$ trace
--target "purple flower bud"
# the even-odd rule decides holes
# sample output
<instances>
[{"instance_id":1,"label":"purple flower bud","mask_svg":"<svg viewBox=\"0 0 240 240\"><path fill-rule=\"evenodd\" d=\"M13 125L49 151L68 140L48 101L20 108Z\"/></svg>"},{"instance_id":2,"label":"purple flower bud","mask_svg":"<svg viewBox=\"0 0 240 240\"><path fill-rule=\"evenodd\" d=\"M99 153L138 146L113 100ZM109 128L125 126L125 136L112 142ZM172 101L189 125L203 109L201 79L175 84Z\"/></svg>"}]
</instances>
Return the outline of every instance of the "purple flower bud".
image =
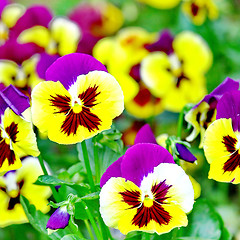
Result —
<instances>
[{"instance_id":1,"label":"purple flower bud","mask_svg":"<svg viewBox=\"0 0 240 240\"><path fill-rule=\"evenodd\" d=\"M179 158L188 162L191 162L192 163L196 161L197 159L184 145L177 143L176 144L176 148L178 152L178 156Z\"/></svg>"},{"instance_id":2,"label":"purple flower bud","mask_svg":"<svg viewBox=\"0 0 240 240\"><path fill-rule=\"evenodd\" d=\"M70 216L68 212L67 211L67 207L65 206L61 206L63 207L60 207L52 214L47 223L46 228L52 230L64 229L64 228L68 225Z\"/></svg>"}]
</instances>

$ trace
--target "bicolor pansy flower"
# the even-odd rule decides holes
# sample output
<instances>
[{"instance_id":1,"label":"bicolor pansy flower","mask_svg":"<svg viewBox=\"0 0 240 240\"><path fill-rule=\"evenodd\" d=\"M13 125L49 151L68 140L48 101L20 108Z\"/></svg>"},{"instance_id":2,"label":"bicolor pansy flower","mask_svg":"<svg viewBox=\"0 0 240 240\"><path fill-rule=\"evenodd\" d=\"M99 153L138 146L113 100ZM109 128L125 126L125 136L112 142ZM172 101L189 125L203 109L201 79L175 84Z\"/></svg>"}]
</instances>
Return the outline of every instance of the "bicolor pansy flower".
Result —
<instances>
[{"instance_id":1,"label":"bicolor pansy flower","mask_svg":"<svg viewBox=\"0 0 240 240\"><path fill-rule=\"evenodd\" d=\"M240 137L239 133L240 129L240 91L232 91L224 94L218 103L217 108L217 114L216 119L207 129L205 133L204 141L203 146L205 155L207 160L210 164L209 178L212 179L223 182L231 182L235 184L240 183Z\"/></svg>"},{"instance_id":2,"label":"bicolor pansy flower","mask_svg":"<svg viewBox=\"0 0 240 240\"><path fill-rule=\"evenodd\" d=\"M18 40L21 43L34 43L41 47L45 49L46 52L53 55L57 54L61 56L71 53L76 52L79 40L80 40L81 32L78 26L73 22L66 18L62 17L56 17L50 22L48 28L43 26L34 26L24 31L19 35Z\"/></svg>"},{"instance_id":3,"label":"bicolor pansy flower","mask_svg":"<svg viewBox=\"0 0 240 240\"><path fill-rule=\"evenodd\" d=\"M37 159L32 157L27 157L22 160L22 167L15 171L8 171L5 175L0 177L0 199L1 203L0 208L0 227L5 227L14 224L19 224L24 223L29 221L20 202L20 195L22 195L28 199L30 203L34 205L38 211L40 209L44 214L50 210L47 199L51 196L51 191L49 187L36 185L34 184L39 176L43 174L41 167Z\"/></svg>"},{"instance_id":4,"label":"bicolor pansy flower","mask_svg":"<svg viewBox=\"0 0 240 240\"><path fill-rule=\"evenodd\" d=\"M191 125L193 128L191 133L186 139L186 140L191 142L192 141L200 134L200 143L199 147L202 148L203 146L203 139L205 132L205 131L208 127L216 118L216 110L218 102L223 95L224 93L235 90L238 90L239 86L239 81L235 81L229 78L226 78L222 83L209 94L207 95L196 105L185 115L185 119L188 123L190 127Z\"/></svg>"},{"instance_id":5,"label":"bicolor pansy flower","mask_svg":"<svg viewBox=\"0 0 240 240\"><path fill-rule=\"evenodd\" d=\"M173 8L177 6L179 4L180 0L167 0L169 1L163 0L138 0L138 1L153 7L160 9L168 9Z\"/></svg>"},{"instance_id":6,"label":"bicolor pansy flower","mask_svg":"<svg viewBox=\"0 0 240 240\"><path fill-rule=\"evenodd\" d=\"M133 231L144 231L152 233L155 232L159 234L165 233L170 231L176 227L187 226L188 222L186 214L193 209L194 197L194 193L192 185L188 177L180 166L176 165L170 153L162 147L155 144L147 143L139 143L128 149L125 154L110 166L103 175L100 182L101 189L100 196L100 212L104 221L107 226L119 229L124 234Z\"/></svg>"},{"instance_id":7,"label":"bicolor pansy flower","mask_svg":"<svg viewBox=\"0 0 240 240\"><path fill-rule=\"evenodd\" d=\"M108 2L99 2L99 4L94 4L83 2L72 10L68 16L70 20L71 20L78 24L82 32L82 37L79 43L77 52L92 54L92 49L97 42L102 38L114 34L122 26L123 22L123 16L121 11L117 7L112 4ZM85 16L84 18L81 16Z\"/></svg>"},{"instance_id":8,"label":"bicolor pansy flower","mask_svg":"<svg viewBox=\"0 0 240 240\"><path fill-rule=\"evenodd\" d=\"M168 110L178 112L188 103L195 103L203 97L206 91L205 80L204 75L211 65L212 59L212 53L204 40L198 35L192 32L186 31L177 35L172 42L172 46L173 52L153 51L144 58L141 63L140 73L143 81L155 97L163 98L165 107Z\"/></svg>"},{"instance_id":9,"label":"bicolor pansy flower","mask_svg":"<svg viewBox=\"0 0 240 240\"><path fill-rule=\"evenodd\" d=\"M9 86L11 84L13 85L26 95L30 95L31 89L37 85L42 79L39 78L37 73L36 72L36 67L39 57L36 55L31 58L27 60L26 60L20 65L12 61L8 60L0 60L0 69L1 81L5 86Z\"/></svg>"},{"instance_id":10,"label":"bicolor pansy flower","mask_svg":"<svg viewBox=\"0 0 240 240\"><path fill-rule=\"evenodd\" d=\"M214 0L190 0L188 1L184 1L182 5L183 12L188 16L195 25L202 25L208 17L211 20L215 20L218 16L218 9L216 4Z\"/></svg>"},{"instance_id":11,"label":"bicolor pansy flower","mask_svg":"<svg viewBox=\"0 0 240 240\"><path fill-rule=\"evenodd\" d=\"M21 157L30 155L35 156L39 156L39 151L37 147L36 138L31 123L24 119L30 106L28 97L27 97L16 89L16 88L11 85L4 89L0 93L0 114L1 118L0 123L0 173L8 171L17 169L21 167Z\"/></svg>"},{"instance_id":12,"label":"bicolor pansy flower","mask_svg":"<svg viewBox=\"0 0 240 240\"><path fill-rule=\"evenodd\" d=\"M104 65L89 55L77 53L73 53L62 57L56 60L48 69L46 73L46 81L38 84L32 91L32 115L33 123L39 128L40 132L47 133L50 140L63 144L71 144L83 141L85 139L90 138L102 131L110 128L113 119L122 113L123 109L123 93L116 79L108 73Z\"/></svg>"},{"instance_id":13,"label":"bicolor pansy flower","mask_svg":"<svg viewBox=\"0 0 240 240\"><path fill-rule=\"evenodd\" d=\"M70 217L70 215L67 210L67 206L66 205L62 205L64 206L59 207L50 217L47 223L46 227L48 231L48 234L50 234L55 231L59 229L63 229L68 226L69 221Z\"/></svg>"}]
</instances>

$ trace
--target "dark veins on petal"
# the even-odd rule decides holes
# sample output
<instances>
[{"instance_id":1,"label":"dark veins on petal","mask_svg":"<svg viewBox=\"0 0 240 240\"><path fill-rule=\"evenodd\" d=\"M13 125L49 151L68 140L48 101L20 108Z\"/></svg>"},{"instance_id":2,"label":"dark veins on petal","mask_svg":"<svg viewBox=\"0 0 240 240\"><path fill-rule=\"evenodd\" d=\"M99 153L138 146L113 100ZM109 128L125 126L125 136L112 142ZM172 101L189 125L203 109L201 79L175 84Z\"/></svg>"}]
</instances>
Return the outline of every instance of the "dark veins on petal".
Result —
<instances>
[{"instance_id":1,"label":"dark veins on petal","mask_svg":"<svg viewBox=\"0 0 240 240\"><path fill-rule=\"evenodd\" d=\"M16 159L14 151L10 149L10 145L5 142L5 138L4 140L1 136L0 139L0 166L1 168L3 164L6 159L7 159L9 165L15 164L14 163ZM16 138L16 133L17 128L13 127L14 132L8 132L8 133L11 137L12 141L15 142ZM0 129L0 133L1 135L1 131ZM10 129L10 126L9 127ZM10 133L12 134L9 134Z\"/></svg>"},{"instance_id":2,"label":"dark veins on petal","mask_svg":"<svg viewBox=\"0 0 240 240\"><path fill-rule=\"evenodd\" d=\"M171 218L170 214L166 211L164 209L161 204L167 204L163 202L169 197L165 197L171 185L169 187L163 180L163 182L153 185L151 190L154 197L153 204L151 207L146 207L141 201L140 196L141 196L140 192L136 191L132 191L126 190L125 192L121 192L122 198L123 196L123 201L129 205L130 205L130 209L135 208L137 208L137 212L133 218L132 223L140 228L146 226L152 219L156 222L161 225L167 225L171 219Z\"/></svg>"},{"instance_id":3,"label":"dark veins on petal","mask_svg":"<svg viewBox=\"0 0 240 240\"><path fill-rule=\"evenodd\" d=\"M191 9L193 16L197 16L199 10L199 6L194 3L191 4Z\"/></svg>"},{"instance_id":4,"label":"dark veins on petal","mask_svg":"<svg viewBox=\"0 0 240 240\"><path fill-rule=\"evenodd\" d=\"M228 152L230 153L228 161L225 162L223 168L224 172L230 172L234 171L237 167L240 167L240 156L239 152L236 148L235 146L238 140L230 136L224 136L223 139L222 143L224 144Z\"/></svg>"},{"instance_id":5,"label":"dark veins on petal","mask_svg":"<svg viewBox=\"0 0 240 240\"><path fill-rule=\"evenodd\" d=\"M14 142L15 144L16 140L16 136L19 131L18 130L18 125L16 123L12 122L10 126L8 126L5 130L9 136L13 143Z\"/></svg>"},{"instance_id":6,"label":"dark veins on petal","mask_svg":"<svg viewBox=\"0 0 240 240\"><path fill-rule=\"evenodd\" d=\"M89 88L78 96L81 100L83 104L81 112L77 113L74 112L70 104L71 100L69 97L60 95L52 96L51 97L50 101L53 107L54 106L58 108L58 110L54 113L63 113L67 116L63 123L61 127L61 131L65 133L69 136L71 134L76 134L79 125L83 126L88 129L89 132L100 129L97 127L99 126L101 121L98 116L92 113L90 109L96 105L97 105L96 101L96 97L101 93L97 92L98 86L89 87Z\"/></svg>"}]
</instances>

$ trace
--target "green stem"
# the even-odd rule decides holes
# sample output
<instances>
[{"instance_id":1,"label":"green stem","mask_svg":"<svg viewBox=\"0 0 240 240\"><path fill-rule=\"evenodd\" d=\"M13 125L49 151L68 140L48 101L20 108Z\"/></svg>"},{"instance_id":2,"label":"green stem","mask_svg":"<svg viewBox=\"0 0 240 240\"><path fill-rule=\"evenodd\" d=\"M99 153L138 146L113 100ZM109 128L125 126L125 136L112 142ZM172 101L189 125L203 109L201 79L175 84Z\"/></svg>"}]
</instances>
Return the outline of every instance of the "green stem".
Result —
<instances>
[{"instance_id":1,"label":"green stem","mask_svg":"<svg viewBox=\"0 0 240 240\"><path fill-rule=\"evenodd\" d=\"M41 153L38 157L39 162L41 166L43 173L48 176L49 175L44 164L44 163ZM52 185L50 185L50 187L52 191L53 196L56 201L56 202L60 202L60 199L58 194L54 186Z\"/></svg>"},{"instance_id":2,"label":"green stem","mask_svg":"<svg viewBox=\"0 0 240 240\"><path fill-rule=\"evenodd\" d=\"M97 238L98 239L102 239L102 237L97 225L95 220L91 213L91 212L85 202L81 200L80 202L81 202L84 207L85 210L87 214L93 229Z\"/></svg>"},{"instance_id":3,"label":"green stem","mask_svg":"<svg viewBox=\"0 0 240 240\"><path fill-rule=\"evenodd\" d=\"M86 228L89 234L90 238L90 239L94 240L94 238L91 227L88 221L89 220L84 220L84 222L86 226Z\"/></svg>"},{"instance_id":4,"label":"green stem","mask_svg":"<svg viewBox=\"0 0 240 240\"><path fill-rule=\"evenodd\" d=\"M180 140L181 138L182 129L183 125L183 121L185 109L185 108L184 106L179 115L177 129L177 136Z\"/></svg>"},{"instance_id":5,"label":"green stem","mask_svg":"<svg viewBox=\"0 0 240 240\"><path fill-rule=\"evenodd\" d=\"M105 224L99 212L98 214L99 224L102 234L103 239L113 239L109 230L109 229Z\"/></svg>"},{"instance_id":6,"label":"green stem","mask_svg":"<svg viewBox=\"0 0 240 240\"><path fill-rule=\"evenodd\" d=\"M95 167L96 183L99 183L100 181L100 165L99 161L98 148L97 144L94 143L94 157Z\"/></svg>"},{"instance_id":7,"label":"green stem","mask_svg":"<svg viewBox=\"0 0 240 240\"><path fill-rule=\"evenodd\" d=\"M84 161L87 172L87 175L90 186L92 192L95 192L95 186L94 184L92 172L89 159L87 149L86 143L87 142L83 141L82 140L81 145L82 148Z\"/></svg>"}]
</instances>

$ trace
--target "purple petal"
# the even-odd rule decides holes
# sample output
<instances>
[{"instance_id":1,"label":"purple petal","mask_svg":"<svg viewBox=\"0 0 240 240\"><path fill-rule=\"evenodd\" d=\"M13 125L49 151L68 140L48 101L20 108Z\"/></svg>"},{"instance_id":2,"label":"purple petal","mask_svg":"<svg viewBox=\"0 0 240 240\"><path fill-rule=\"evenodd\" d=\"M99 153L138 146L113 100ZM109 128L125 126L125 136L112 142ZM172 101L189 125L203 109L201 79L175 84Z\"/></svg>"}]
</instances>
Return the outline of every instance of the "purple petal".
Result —
<instances>
[{"instance_id":1,"label":"purple petal","mask_svg":"<svg viewBox=\"0 0 240 240\"><path fill-rule=\"evenodd\" d=\"M152 131L150 126L148 125L150 124L145 124L138 132L135 139L134 144L141 143L150 143L157 144L155 137Z\"/></svg>"},{"instance_id":2,"label":"purple petal","mask_svg":"<svg viewBox=\"0 0 240 240\"><path fill-rule=\"evenodd\" d=\"M123 179L124 178L133 182L138 186L140 186L142 179L150 173L153 172L154 167L155 167L162 163L170 163L174 164L175 163L171 154L164 148L158 145L149 143L140 143L133 146L127 150L122 160L121 169Z\"/></svg>"},{"instance_id":3,"label":"purple petal","mask_svg":"<svg viewBox=\"0 0 240 240\"><path fill-rule=\"evenodd\" d=\"M68 212L67 211L66 207L60 207L52 214L47 223L46 229L47 228L54 230L59 229L63 229L68 225L70 216Z\"/></svg>"},{"instance_id":4,"label":"purple petal","mask_svg":"<svg viewBox=\"0 0 240 240\"><path fill-rule=\"evenodd\" d=\"M5 6L9 4L9 1L5 0L0 0L0 15L1 15L3 10L5 7Z\"/></svg>"},{"instance_id":5,"label":"purple petal","mask_svg":"<svg viewBox=\"0 0 240 240\"><path fill-rule=\"evenodd\" d=\"M19 64L28 59L33 55L36 53L42 52L44 50L36 45L37 44L31 43L22 44L18 43L15 39L11 39L4 44L5 45L0 46L0 59L6 59L14 61Z\"/></svg>"},{"instance_id":6,"label":"purple petal","mask_svg":"<svg viewBox=\"0 0 240 240\"><path fill-rule=\"evenodd\" d=\"M192 163L196 161L197 159L184 145L177 143L176 144L176 148L179 154L178 156L179 158L188 162L191 162Z\"/></svg>"},{"instance_id":7,"label":"purple petal","mask_svg":"<svg viewBox=\"0 0 240 240\"><path fill-rule=\"evenodd\" d=\"M69 19L77 23L80 27L83 32L90 32L94 24L95 25L101 23L102 19L100 10L95 6L88 3L82 3L73 10L69 15Z\"/></svg>"},{"instance_id":8,"label":"purple petal","mask_svg":"<svg viewBox=\"0 0 240 240\"><path fill-rule=\"evenodd\" d=\"M203 100L198 103L194 108L195 108L202 102L207 102L208 104L212 104L220 99L224 93L231 91L238 90L239 88L239 81L235 81L232 79L228 77L216 88L209 94L204 97Z\"/></svg>"},{"instance_id":9,"label":"purple petal","mask_svg":"<svg viewBox=\"0 0 240 240\"><path fill-rule=\"evenodd\" d=\"M22 31L37 25L48 27L49 22L52 20L53 16L50 10L46 7L42 5L36 5L29 7L23 15L17 22L13 28L11 29L14 34L14 36L18 36Z\"/></svg>"},{"instance_id":10,"label":"purple petal","mask_svg":"<svg viewBox=\"0 0 240 240\"><path fill-rule=\"evenodd\" d=\"M121 169L122 159L125 156L123 156L118 159L118 160L114 162L110 165L102 176L100 182L100 187L104 187L102 186L112 177L122 177Z\"/></svg>"},{"instance_id":11,"label":"purple petal","mask_svg":"<svg viewBox=\"0 0 240 240\"><path fill-rule=\"evenodd\" d=\"M52 63L56 61L59 57L58 55L50 55L46 53L42 53L40 56L40 58L37 64L36 69L37 72L40 78L45 79L45 75L46 71Z\"/></svg>"},{"instance_id":12,"label":"purple petal","mask_svg":"<svg viewBox=\"0 0 240 240\"><path fill-rule=\"evenodd\" d=\"M1 100L2 98L1 103L3 103L3 106L1 106L1 114L4 107L5 107L4 111L7 107L9 107L18 115L22 115L20 114L26 110L26 109L30 107L29 98L18 90L17 88L12 85L10 85L0 92ZM3 102L4 100L5 104Z\"/></svg>"},{"instance_id":13,"label":"purple petal","mask_svg":"<svg viewBox=\"0 0 240 240\"><path fill-rule=\"evenodd\" d=\"M217 114L216 119L225 118L231 118L232 120L233 131L240 131L240 91L232 91L230 92L225 93L219 101L217 107Z\"/></svg>"},{"instance_id":14,"label":"purple petal","mask_svg":"<svg viewBox=\"0 0 240 240\"><path fill-rule=\"evenodd\" d=\"M50 66L46 72L46 80L55 81L60 81L66 89L70 89L69 88L76 80L79 75L85 75L90 72L95 70L107 72L106 68L102 63L91 56L86 54L76 53L72 53L59 58Z\"/></svg>"},{"instance_id":15,"label":"purple petal","mask_svg":"<svg viewBox=\"0 0 240 240\"><path fill-rule=\"evenodd\" d=\"M152 44L148 44L144 47L149 51L151 52L158 51L162 51L169 55L169 54L173 53L173 47L172 45L174 38L171 33L167 30L164 30L160 35L158 40L154 43Z\"/></svg>"}]
</instances>

